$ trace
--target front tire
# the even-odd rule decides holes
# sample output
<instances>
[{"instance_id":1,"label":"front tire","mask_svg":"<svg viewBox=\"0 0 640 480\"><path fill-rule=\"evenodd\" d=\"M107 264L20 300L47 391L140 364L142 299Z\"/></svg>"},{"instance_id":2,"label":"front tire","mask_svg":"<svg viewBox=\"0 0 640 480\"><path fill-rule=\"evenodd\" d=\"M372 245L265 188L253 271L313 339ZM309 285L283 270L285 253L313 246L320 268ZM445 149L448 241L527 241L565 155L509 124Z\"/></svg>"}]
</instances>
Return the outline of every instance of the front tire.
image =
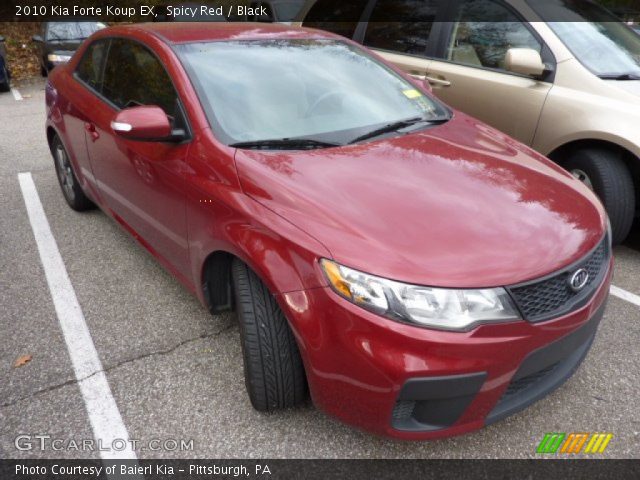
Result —
<instances>
[{"instance_id":1,"label":"front tire","mask_svg":"<svg viewBox=\"0 0 640 480\"><path fill-rule=\"evenodd\" d=\"M232 274L236 309L239 323L244 365L245 384L252 406L259 411L271 411L296 406L303 402L306 396L306 383L302 361L294 336L282 311L267 287L247 265L238 260L233 261Z\"/></svg>"},{"instance_id":2,"label":"front tire","mask_svg":"<svg viewBox=\"0 0 640 480\"><path fill-rule=\"evenodd\" d=\"M59 137L57 135L52 139L51 149L54 161L57 177L64 197L70 207L74 210L79 211L83 211L95 208L95 204L88 198L82 189L73 168L70 158Z\"/></svg>"},{"instance_id":3,"label":"front tire","mask_svg":"<svg viewBox=\"0 0 640 480\"><path fill-rule=\"evenodd\" d=\"M578 150L572 153L563 165L569 172L582 181L594 191L602 201L611 221L613 245L621 244L630 232L634 219L636 205L634 184L629 170L620 155L605 149L592 148Z\"/></svg>"}]
</instances>

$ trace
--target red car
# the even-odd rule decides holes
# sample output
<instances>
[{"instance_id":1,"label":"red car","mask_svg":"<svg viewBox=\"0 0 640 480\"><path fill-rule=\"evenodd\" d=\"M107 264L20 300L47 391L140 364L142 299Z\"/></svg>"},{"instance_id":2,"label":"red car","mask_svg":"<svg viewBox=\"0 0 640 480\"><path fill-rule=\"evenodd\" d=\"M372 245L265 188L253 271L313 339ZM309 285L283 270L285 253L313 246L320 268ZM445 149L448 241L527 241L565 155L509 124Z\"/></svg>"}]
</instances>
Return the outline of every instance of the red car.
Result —
<instances>
[{"instance_id":1,"label":"red car","mask_svg":"<svg viewBox=\"0 0 640 480\"><path fill-rule=\"evenodd\" d=\"M117 26L93 34L68 64L53 71L46 87L47 136L64 196L72 209L83 210L96 205L113 217L214 312L235 309L239 320L247 390L254 408L264 411L293 406L304 400L308 390L316 406L346 422L375 433L408 439L426 439L466 433L520 410L559 386L574 372L589 349L605 307L613 266L606 214L590 190L547 159L497 131L439 102L422 83L407 76L361 46L330 33L273 24L171 24Z\"/></svg>"}]
</instances>

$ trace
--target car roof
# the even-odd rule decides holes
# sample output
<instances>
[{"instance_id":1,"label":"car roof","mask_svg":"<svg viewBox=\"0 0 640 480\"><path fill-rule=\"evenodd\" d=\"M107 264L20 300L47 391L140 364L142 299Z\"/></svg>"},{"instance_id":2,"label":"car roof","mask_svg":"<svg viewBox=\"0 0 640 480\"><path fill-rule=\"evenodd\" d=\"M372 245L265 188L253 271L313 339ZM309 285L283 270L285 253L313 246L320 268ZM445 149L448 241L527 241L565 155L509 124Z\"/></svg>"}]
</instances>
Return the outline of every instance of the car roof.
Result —
<instances>
[{"instance_id":1,"label":"car roof","mask_svg":"<svg viewBox=\"0 0 640 480\"><path fill-rule=\"evenodd\" d=\"M144 31L160 38L165 42L174 44L230 40L288 39L337 38L336 35L318 30L272 23L226 22L173 22L161 23L152 23L134 24L115 28L121 31L128 30Z\"/></svg>"}]
</instances>

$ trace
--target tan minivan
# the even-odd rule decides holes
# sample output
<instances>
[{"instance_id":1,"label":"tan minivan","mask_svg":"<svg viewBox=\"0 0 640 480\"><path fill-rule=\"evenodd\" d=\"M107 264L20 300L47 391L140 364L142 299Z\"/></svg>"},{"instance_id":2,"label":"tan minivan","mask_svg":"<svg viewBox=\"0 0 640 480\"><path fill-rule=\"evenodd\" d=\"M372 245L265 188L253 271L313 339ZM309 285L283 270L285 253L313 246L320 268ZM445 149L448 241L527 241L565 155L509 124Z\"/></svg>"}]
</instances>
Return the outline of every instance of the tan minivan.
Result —
<instances>
[{"instance_id":1,"label":"tan minivan","mask_svg":"<svg viewBox=\"0 0 640 480\"><path fill-rule=\"evenodd\" d=\"M587 0L356 0L352 2L337 0L319 0L308 3L300 14L304 26L327 29L348 37L373 49L414 77L427 80L435 94L449 104L503 131L559 163L592 188L601 198L610 216L615 243L620 243L628 234L639 208L636 198L640 199L640 36L606 10ZM551 11L552 21L543 17ZM411 22L391 20L411 18Z\"/></svg>"}]
</instances>

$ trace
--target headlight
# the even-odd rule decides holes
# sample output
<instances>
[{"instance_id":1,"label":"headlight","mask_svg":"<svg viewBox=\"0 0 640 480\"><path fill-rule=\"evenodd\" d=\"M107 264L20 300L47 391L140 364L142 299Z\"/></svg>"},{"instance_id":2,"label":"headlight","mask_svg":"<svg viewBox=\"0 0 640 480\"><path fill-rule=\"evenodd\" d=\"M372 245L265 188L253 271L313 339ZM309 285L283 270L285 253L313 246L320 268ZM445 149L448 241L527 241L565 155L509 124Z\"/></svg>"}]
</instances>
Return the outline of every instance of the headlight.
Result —
<instances>
[{"instance_id":1,"label":"headlight","mask_svg":"<svg viewBox=\"0 0 640 480\"><path fill-rule=\"evenodd\" d=\"M48 57L48 60L54 63L63 63L68 62L71 58L71 56L69 55L52 54L48 54L47 59Z\"/></svg>"},{"instance_id":2,"label":"headlight","mask_svg":"<svg viewBox=\"0 0 640 480\"><path fill-rule=\"evenodd\" d=\"M493 323L517 320L521 318L509 295L503 288L479 289L445 289L406 284L370 275L338 264L326 259L321 259L321 265L333 290L344 298L361 307L391 319L426 327L449 330L465 331L480 323Z\"/></svg>"}]
</instances>

